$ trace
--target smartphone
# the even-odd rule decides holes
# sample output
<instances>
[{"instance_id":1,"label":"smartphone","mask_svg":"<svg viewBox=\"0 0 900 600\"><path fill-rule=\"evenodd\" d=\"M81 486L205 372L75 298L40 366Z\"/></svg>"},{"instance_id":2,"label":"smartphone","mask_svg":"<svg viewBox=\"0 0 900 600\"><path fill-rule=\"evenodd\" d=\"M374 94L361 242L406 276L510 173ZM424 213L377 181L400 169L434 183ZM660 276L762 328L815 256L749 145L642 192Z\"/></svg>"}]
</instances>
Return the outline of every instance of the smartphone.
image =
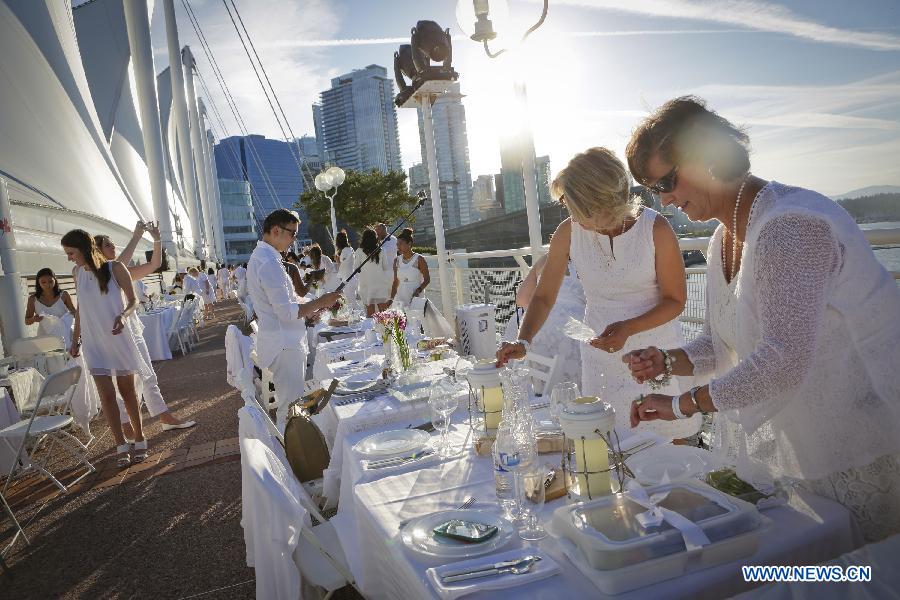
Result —
<instances>
[{"instance_id":1,"label":"smartphone","mask_svg":"<svg viewBox=\"0 0 900 600\"><path fill-rule=\"evenodd\" d=\"M497 533L498 529L496 526L458 519L453 519L434 527L433 532L436 536L448 538L469 543L480 543L490 538Z\"/></svg>"}]
</instances>

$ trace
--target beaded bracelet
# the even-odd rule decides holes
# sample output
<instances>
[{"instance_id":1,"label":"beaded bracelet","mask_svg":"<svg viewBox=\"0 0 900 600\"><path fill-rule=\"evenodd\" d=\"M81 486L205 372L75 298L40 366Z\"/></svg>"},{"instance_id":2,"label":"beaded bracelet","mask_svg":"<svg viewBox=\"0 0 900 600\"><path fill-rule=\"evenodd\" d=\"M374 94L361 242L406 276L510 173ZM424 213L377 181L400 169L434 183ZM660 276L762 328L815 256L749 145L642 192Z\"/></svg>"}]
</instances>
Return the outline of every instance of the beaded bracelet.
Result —
<instances>
[{"instance_id":1,"label":"beaded bracelet","mask_svg":"<svg viewBox=\"0 0 900 600\"><path fill-rule=\"evenodd\" d=\"M661 350L663 357L664 373L647 381L651 389L658 390L668 385L672 377L672 367L674 360L672 356L665 350Z\"/></svg>"}]
</instances>

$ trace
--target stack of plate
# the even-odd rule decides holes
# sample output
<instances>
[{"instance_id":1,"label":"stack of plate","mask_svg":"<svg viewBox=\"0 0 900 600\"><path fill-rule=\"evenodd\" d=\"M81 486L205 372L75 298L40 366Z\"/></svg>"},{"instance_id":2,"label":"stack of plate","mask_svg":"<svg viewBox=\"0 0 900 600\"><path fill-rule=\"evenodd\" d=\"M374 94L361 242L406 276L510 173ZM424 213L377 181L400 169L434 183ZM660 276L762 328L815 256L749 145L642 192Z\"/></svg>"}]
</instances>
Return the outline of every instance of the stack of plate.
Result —
<instances>
[{"instance_id":1,"label":"stack of plate","mask_svg":"<svg viewBox=\"0 0 900 600\"><path fill-rule=\"evenodd\" d=\"M431 439L429 434L419 429L401 429L381 432L371 435L358 442L354 447L355 451L370 460L381 459L411 455L423 449L429 445Z\"/></svg>"}]
</instances>

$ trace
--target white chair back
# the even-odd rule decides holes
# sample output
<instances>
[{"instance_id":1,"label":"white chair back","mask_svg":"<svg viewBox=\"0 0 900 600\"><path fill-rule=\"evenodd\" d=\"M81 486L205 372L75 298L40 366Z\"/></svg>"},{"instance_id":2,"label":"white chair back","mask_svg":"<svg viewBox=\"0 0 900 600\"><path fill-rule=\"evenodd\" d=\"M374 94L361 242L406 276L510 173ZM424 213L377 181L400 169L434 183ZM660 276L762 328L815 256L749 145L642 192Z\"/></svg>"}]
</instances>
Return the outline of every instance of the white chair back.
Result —
<instances>
[{"instance_id":1,"label":"white chair back","mask_svg":"<svg viewBox=\"0 0 900 600\"><path fill-rule=\"evenodd\" d=\"M10 348L11 354L24 359L30 358L44 353L64 350L63 346L63 342L58 336L52 335L41 336L17 339L12 343Z\"/></svg>"},{"instance_id":2,"label":"white chair back","mask_svg":"<svg viewBox=\"0 0 900 600\"><path fill-rule=\"evenodd\" d=\"M561 371L561 364L558 359L558 356L551 358L529 351L526 356L526 364L530 372L534 390L535 396L540 397L546 396L549 400L549 395L554 385L558 382Z\"/></svg>"}]
</instances>

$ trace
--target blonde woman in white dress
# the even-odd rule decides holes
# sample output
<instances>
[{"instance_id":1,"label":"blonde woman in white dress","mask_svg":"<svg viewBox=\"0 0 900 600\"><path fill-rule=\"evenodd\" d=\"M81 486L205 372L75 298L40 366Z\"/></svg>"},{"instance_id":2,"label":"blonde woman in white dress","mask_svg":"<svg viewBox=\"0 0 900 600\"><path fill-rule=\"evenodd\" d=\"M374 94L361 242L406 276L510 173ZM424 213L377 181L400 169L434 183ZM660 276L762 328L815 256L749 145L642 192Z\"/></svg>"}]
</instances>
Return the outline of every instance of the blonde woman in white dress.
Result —
<instances>
[{"instance_id":1,"label":"blonde woman in white dress","mask_svg":"<svg viewBox=\"0 0 900 600\"><path fill-rule=\"evenodd\" d=\"M60 290L55 274L50 268L43 268L38 271L35 280L35 292L28 297L25 319L27 325L38 323L37 336L52 335L59 337L63 340L64 348L70 347L76 309L68 292Z\"/></svg>"},{"instance_id":2,"label":"blonde woman in white dress","mask_svg":"<svg viewBox=\"0 0 900 600\"><path fill-rule=\"evenodd\" d=\"M686 97L668 102L635 131L627 151L634 176L659 194L663 205L676 205L696 222L716 218L721 222L709 244L706 324L702 335L686 346L672 346L655 341L625 358L639 382L664 374L661 347L674 358L672 373L701 375L710 382L678 397L660 394L649 395L631 409L635 427L701 412L715 413L715 448L725 460L736 464L738 477L763 488L775 478L790 478L818 494L840 502L854 514L867 542L900 533L900 364L900 292L851 217L837 203L815 192L751 176L747 134L709 109L701 99Z\"/></svg>"},{"instance_id":3,"label":"blonde woman in white dress","mask_svg":"<svg viewBox=\"0 0 900 600\"><path fill-rule=\"evenodd\" d=\"M408 307L414 297L418 297L430 283L430 274L425 258L412 250L414 243L413 232L412 228L405 228L397 237L397 256L394 261L393 270L394 274L391 295L392 303Z\"/></svg>"},{"instance_id":4,"label":"blonde woman in white dress","mask_svg":"<svg viewBox=\"0 0 900 600\"><path fill-rule=\"evenodd\" d=\"M551 191L569 210L571 217L562 222L552 238L547 262L519 331L519 340L502 345L497 354L500 365L512 358L522 358L554 307L570 258L584 289L586 301L584 321L597 335L582 347L582 393L587 396L598 396L612 405L616 413L616 428L621 438L629 435L631 401L647 390L633 379L621 356L634 349L645 347L651 340L664 339L680 344L683 339L678 318L686 303L686 281L683 261L676 237L668 221L651 209L634 203L630 191L630 178L621 161L606 148L592 148L573 158L554 180ZM647 428L669 439L685 438L699 431L700 419L699 415L691 419L674 423L656 423ZM663 389L679 394L681 382L674 377Z\"/></svg>"},{"instance_id":5,"label":"blonde woman in white dress","mask_svg":"<svg viewBox=\"0 0 900 600\"><path fill-rule=\"evenodd\" d=\"M63 236L61 243L69 261L77 265L73 271L79 303L70 353L75 358L82 352L98 390L103 411L117 446L117 465L122 468L145 460L148 453L135 386L135 375L145 377L152 373L152 368L139 350L137 339L140 333L132 318L137 305L131 277L125 265L116 261L106 261L90 235L82 230L72 230ZM125 442L116 401L116 387L122 396L135 436L135 443L131 445Z\"/></svg>"}]
</instances>

